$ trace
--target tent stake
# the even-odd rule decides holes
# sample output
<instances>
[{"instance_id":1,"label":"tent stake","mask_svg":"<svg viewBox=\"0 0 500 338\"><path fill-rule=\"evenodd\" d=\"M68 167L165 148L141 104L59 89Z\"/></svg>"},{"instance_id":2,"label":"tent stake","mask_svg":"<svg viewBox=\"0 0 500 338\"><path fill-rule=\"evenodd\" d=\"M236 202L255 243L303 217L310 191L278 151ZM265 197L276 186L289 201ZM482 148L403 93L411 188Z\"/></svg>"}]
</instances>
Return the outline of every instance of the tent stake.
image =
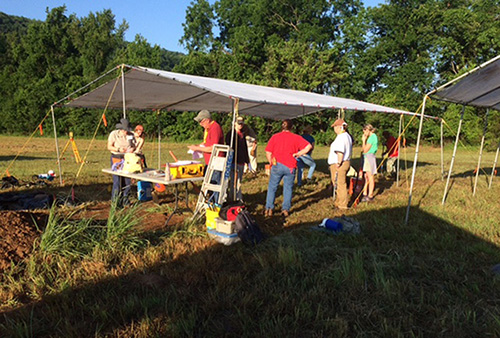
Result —
<instances>
[{"instance_id":1,"label":"tent stake","mask_svg":"<svg viewBox=\"0 0 500 338\"><path fill-rule=\"evenodd\" d=\"M62 174L61 163L60 159L58 142L56 126L55 119L54 109L54 105L52 105L51 108L51 112L53 123L54 134L56 151L59 174L60 185L62 186L63 184L63 179Z\"/></svg>"},{"instance_id":2,"label":"tent stake","mask_svg":"<svg viewBox=\"0 0 500 338\"><path fill-rule=\"evenodd\" d=\"M424 116L426 100L429 96L425 95L423 100L421 113L420 116L419 131L418 131L416 147L415 152L415 156L413 166L412 176L411 180L409 196L408 203L405 220L405 225L408 223L409 215L411 204L413 185L414 187L414 181L416 170L417 165L419 148L422 130Z\"/></svg>"},{"instance_id":3,"label":"tent stake","mask_svg":"<svg viewBox=\"0 0 500 338\"><path fill-rule=\"evenodd\" d=\"M486 110L486 111L484 127L483 128L483 133L481 141L480 151L479 154L478 163L476 171L474 186L473 192L473 196L475 196L477 188L477 183L480 169L483 151L483 149L488 122L488 117L489 109Z\"/></svg>"},{"instance_id":4,"label":"tent stake","mask_svg":"<svg viewBox=\"0 0 500 338\"><path fill-rule=\"evenodd\" d=\"M446 198L447 193L450 179L453 168L456 152L462 125L465 108L463 105L460 120L458 128L452 157L449 170L448 173L447 180L442 200L442 205L444 205Z\"/></svg>"}]
</instances>

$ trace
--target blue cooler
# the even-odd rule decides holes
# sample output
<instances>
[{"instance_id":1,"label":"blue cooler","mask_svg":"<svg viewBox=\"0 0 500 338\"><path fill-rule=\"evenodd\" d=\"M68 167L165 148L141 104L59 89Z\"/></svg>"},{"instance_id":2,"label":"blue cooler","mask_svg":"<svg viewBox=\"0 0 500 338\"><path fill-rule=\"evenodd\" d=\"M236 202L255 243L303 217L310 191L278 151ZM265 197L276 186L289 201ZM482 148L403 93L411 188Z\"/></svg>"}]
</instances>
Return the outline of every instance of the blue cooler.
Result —
<instances>
[{"instance_id":1,"label":"blue cooler","mask_svg":"<svg viewBox=\"0 0 500 338\"><path fill-rule=\"evenodd\" d=\"M138 181L137 184L138 200L141 201L148 201L152 200L152 183L150 182Z\"/></svg>"}]
</instances>

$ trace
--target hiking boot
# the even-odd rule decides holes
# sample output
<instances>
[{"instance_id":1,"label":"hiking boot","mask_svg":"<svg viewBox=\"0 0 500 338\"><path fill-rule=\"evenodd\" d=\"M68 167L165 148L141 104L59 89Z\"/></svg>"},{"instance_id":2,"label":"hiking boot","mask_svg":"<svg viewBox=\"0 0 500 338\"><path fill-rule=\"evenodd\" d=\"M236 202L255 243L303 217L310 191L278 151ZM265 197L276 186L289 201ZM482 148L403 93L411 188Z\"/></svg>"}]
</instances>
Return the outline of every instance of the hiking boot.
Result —
<instances>
[{"instance_id":1,"label":"hiking boot","mask_svg":"<svg viewBox=\"0 0 500 338\"><path fill-rule=\"evenodd\" d=\"M374 197L364 196L361 200L361 202L369 202L373 201Z\"/></svg>"}]
</instances>

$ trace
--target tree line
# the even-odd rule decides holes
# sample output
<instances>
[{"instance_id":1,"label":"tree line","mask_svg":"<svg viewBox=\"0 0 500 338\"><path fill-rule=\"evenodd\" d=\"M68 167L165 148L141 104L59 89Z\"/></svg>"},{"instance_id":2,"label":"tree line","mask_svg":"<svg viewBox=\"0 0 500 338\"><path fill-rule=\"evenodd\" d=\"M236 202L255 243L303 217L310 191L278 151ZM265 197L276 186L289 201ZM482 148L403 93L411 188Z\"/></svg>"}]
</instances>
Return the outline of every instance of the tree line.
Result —
<instances>
[{"instance_id":1,"label":"tree line","mask_svg":"<svg viewBox=\"0 0 500 338\"><path fill-rule=\"evenodd\" d=\"M80 18L67 14L64 6L47 11L46 21L34 21L0 14L0 100L0 133L29 133L36 127L52 103L82 86L116 65L124 63L262 85L294 89L362 100L414 112L418 110L425 93L497 55L500 50L500 21L494 8L499 8L499 0L390 0L376 7L366 7L360 0L281 0L213 1L193 0L188 7L183 25L184 33L180 41L187 51L187 55L167 51L138 35L132 43L124 41L127 22L117 24L110 9ZM345 114L355 138L364 124L368 123L397 135L399 120L395 115L333 111L324 111L299 118L298 126L313 125L319 143L330 143L334 136L329 124L338 114ZM193 128L193 112L163 112L159 115L130 112L131 121L143 123L152 133L160 126L162 133L176 141L200 137L198 128ZM80 109L64 110L57 122L59 130L91 135L101 113ZM477 145L482 135L486 110L467 107L464 116L463 141ZM450 128L445 128L445 139L453 140L462 107L432 101L427 103L426 113L444 118ZM264 141L280 125L264 119L253 117L248 120ZM495 111L489 111L487 139L494 147L500 135L500 114ZM429 120L424 123L423 138L430 143L439 143L440 124ZM407 138L414 139L418 123L413 123L407 130ZM216 118L229 129L229 117L221 114ZM114 123L119 119L120 112L110 112L108 119ZM113 125L98 132L105 136Z\"/></svg>"}]
</instances>

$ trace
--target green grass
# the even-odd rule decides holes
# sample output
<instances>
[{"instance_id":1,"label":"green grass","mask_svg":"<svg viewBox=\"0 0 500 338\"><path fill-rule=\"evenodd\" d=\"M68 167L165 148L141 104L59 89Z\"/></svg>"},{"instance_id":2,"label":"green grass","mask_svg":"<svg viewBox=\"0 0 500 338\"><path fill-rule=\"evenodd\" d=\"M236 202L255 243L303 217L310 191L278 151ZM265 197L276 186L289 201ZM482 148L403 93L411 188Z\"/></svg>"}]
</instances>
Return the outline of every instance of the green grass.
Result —
<instances>
[{"instance_id":1,"label":"green grass","mask_svg":"<svg viewBox=\"0 0 500 338\"><path fill-rule=\"evenodd\" d=\"M403 172L400 185L380 178L377 183L377 195L374 203L362 204L345 214L361 222L361 233L357 235L334 235L310 230L324 218L339 216L326 189L329 179L326 163L328 148L317 146L314 155L318 163L317 186L309 185L295 190L291 215L286 227L276 218L269 220L261 217L268 179L263 173L253 178L245 177L243 183L244 199L268 238L252 250L239 244L227 247L214 242L205 235L203 224L181 224L148 234L134 232L139 214L151 215L166 210L159 207L140 212L133 208L122 211L112 210L104 232L82 253L78 250L76 255L67 254L84 243L85 227L95 225L96 220L71 220L66 212L53 217L41 240L50 250L38 248L27 262L15 266L0 277L0 336L127 336L131 337L172 336L208 336L379 337L475 337L500 336L500 277L493 274L491 268L500 262L499 202L500 188L498 175L494 180L492 189L487 189L487 175L480 175L477 195L472 197L473 171L477 163L478 149L459 149L446 204L441 205L445 182L440 179L440 149L423 147L420 153L409 223L404 224L413 156L413 149L407 149L407 171ZM99 172L109 161L104 141L97 141L94 156L78 183L76 196L90 203L92 199L109 199L110 178ZM39 168L53 169L49 139L37 139L36 160L29 154L9 171L18 178L28 177ZM187 145L165 143L165 154L172 149L181 160ZM483 166L490 169L495 153L484 153ZM17 143L22 139L1 137L1 141ZM67 175L71 176L77 166L68 164ZM451 149L446 148L446 166L451 158ZM6 149L2 149L2 159L11 156ZM262 144L259 149L260 162L264 161ZM125 220L114 227L115 216ZM67 194L66 188L52 187Z\"/></svg>"}]
</instances>

